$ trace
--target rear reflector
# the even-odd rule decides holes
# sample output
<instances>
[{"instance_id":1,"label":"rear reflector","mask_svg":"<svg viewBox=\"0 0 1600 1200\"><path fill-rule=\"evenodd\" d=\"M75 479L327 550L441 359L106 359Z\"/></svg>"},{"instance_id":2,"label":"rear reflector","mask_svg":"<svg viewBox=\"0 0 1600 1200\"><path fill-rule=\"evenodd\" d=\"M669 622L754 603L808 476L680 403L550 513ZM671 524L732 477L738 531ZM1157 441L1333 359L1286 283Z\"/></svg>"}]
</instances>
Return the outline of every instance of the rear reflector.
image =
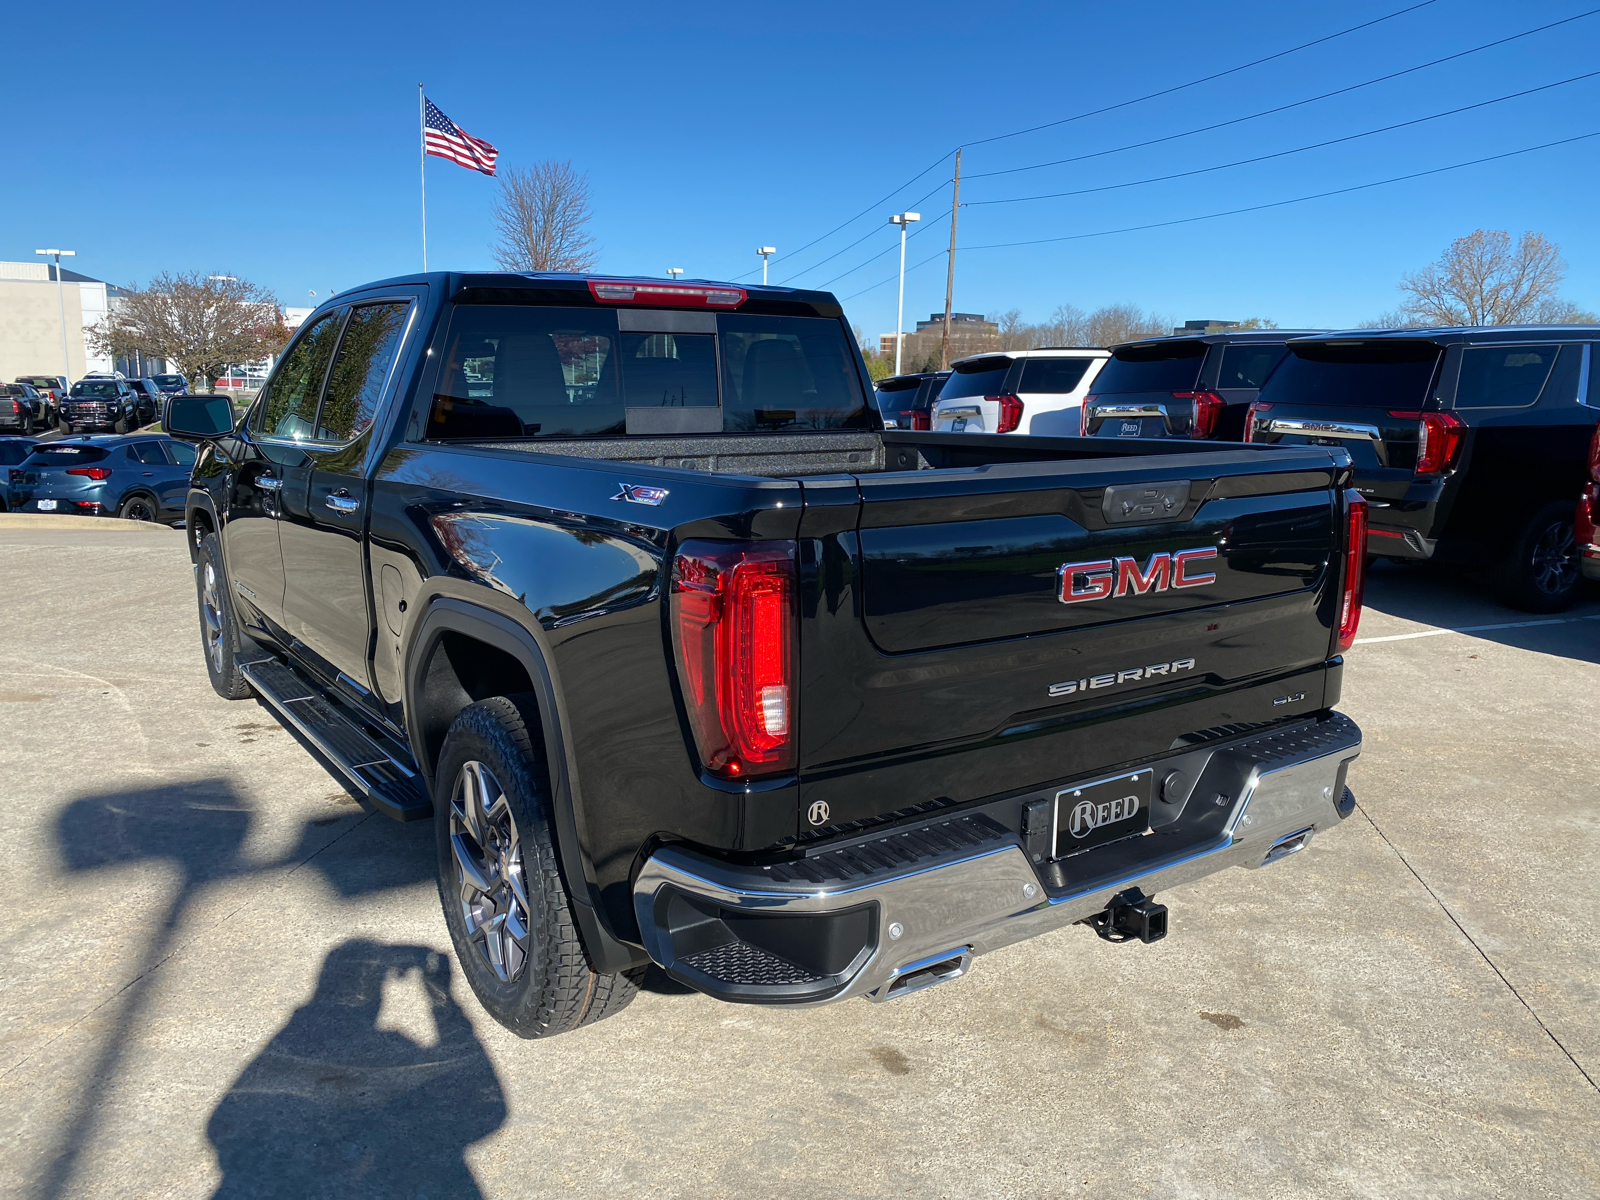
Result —
<instances>
[{"instance_id":1,"label":"rear reflector","mask_svg":"<svg viewBox=\"0 0 1600 1200\"><path fill-rule=\"evenodd\" d=\"M709 773L729 780L791 770L795 759L793 727L796 616L795 547L792 542L737 542L691 541L683 543L674 562L671 601L672 626L684 700L701 762Z\"/></svg>"},{"instance_id":2,"label":"rear reflector","mask_svg":"<svg viewBox=\"0 0 1600 1200\"><path fill-rule=\"evenodd\" d=\"M1368 506L1364 498L1352 488L1345 492L1348 516L1344 579L1339 623L1338 648L1341 652L1349 649L1354 642L1360 619L1364 595L1364 578L1368 525Z\"/></svg>"},{"instance_id":3,"label":"rear reflector","mask_svg":"<svg viewBox=\"0 0 1600 1200\"><path fill-rule=\"evenodd\" d=\"M1174 399L1193 400L1195 408L1190 437L1196 439L1208 439L1214 434L1226 405L1224 400L1214 392L1208 391L1172 393Z\"/></svg>"},{"instance_id":4,"label":"rear reflector","mask_svg":"<svg viewBox=\"0 0 1600 1200\"><path fill-rule=\"evenodd\" d=\"M1004 394L993 396L986 396L985 400L999 403L999 415L995 433L1008 433L1016 431L1020 424L1024 406L1019 397L1013 394Z\"/></svg>"},{"instance_id":5,"label":"rear reflector","mask_svg":"<svg viewBox=\"0 0 1600 1200\"><path fill-rule=\"evenodd\" d=\"M1456 465L1467 426L1454 413L1446 412L1412 413L1392 411L1389 415L1402 418L1417 417L1419 422L1415 475L1437 474L1451 469Z\"/></svg>"},{"instance_id":6,"label":"rear reflector","mask_svg":"<svg viewBox=\"0 0 1600 1200\"><path fill-rule=\"evenodd\" d=\"M662 283L648 280L612 280L602 281L591 279L587 283L596 302L620 304L659 305L682 307L736 308L746 300L748 294L744 289L728 285L709 285Z\"/></svg>"},{"instance_id":7,"label":"rear reflector","mask_svg":"<svg viewBox=\"0 0 1600 1200\"><path fill-rule=\"evenodd\" d=\"M1246 416L1242 440L1247 443L1253 442L1255 432L1258 413L1266 412L1272 408L1272 404L1258 401L1250 405Z\"/></svg>"},{"instance_id":8,"label":"rear reflector","mask_svg":"<svg viewBox=\"0 0 1600 1200\"><path fill-rule=\"evenodd\" d=\"M1579 551L1589 557L1595 557L1596 539L1595 517L1600 508L1600 483L1590 482L1582 489L1575 513L1574 528L1575 538Z\"/></svg>"}]
</instances>

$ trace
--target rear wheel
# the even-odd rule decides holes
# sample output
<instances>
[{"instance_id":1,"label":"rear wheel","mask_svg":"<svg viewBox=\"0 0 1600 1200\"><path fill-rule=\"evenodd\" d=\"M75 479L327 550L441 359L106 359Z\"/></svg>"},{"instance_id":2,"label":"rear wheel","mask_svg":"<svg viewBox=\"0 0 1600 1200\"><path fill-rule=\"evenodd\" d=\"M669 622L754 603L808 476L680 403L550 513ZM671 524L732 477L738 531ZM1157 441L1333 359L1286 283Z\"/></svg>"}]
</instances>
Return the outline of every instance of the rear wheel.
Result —
<instances>
[{"instance_id":1,"label":"rear wheel","mask_svg":"<svg viewBox=\"0 0 1600 1200\"><path fill-rule=\"evenodd\" d=\"M252 692L236 662L240 638L223 569L219 542L216 533L209 533L200 541L196 575L203 647L209 679L215 691L226 700L246 699Z\"/></svg>"},{"instance_id":2,"label":"rear wheel","mask_svg":"<svg viewBox=\"0 0 1600 1200\"><path fill-rule=\"evenodd\" d=\"M619 1011L635 996L644 968L608 975L591 970L573 916L571 895L559 867L535 702L527 695L489 698L465 708L453 721L439 756L436 794L448 796L435 815L440 897L453 944L470 986L491 1016L519 1036L535 1039L570 1031Z\"/></svg>"},{"instance_id":3,"label":"rear wheel","mask_svg":"<svg viewBox=\"0 0 1600 1200\"><path fill-rule=\"evenodd\" d=\"M124 499L119 506L117 513L119 518L138 521L153 522L157 520L157 505L148 495L136 494Z\"/></svg>"},{"instance_id":4,"label":"rear wheel","mask_svg":"<svg viewBox=\"0 0 1600 1200\"><path fill-rule=\"evenodd\" d=\"M1515 608L1537 613L1557 612L1569 607L1577 596L1580 572L1574 533L1575 502L1554 501L1539 510L1520 530L1514 543L1502 584L1504 599Z\"/></svg>"}]
</instances>

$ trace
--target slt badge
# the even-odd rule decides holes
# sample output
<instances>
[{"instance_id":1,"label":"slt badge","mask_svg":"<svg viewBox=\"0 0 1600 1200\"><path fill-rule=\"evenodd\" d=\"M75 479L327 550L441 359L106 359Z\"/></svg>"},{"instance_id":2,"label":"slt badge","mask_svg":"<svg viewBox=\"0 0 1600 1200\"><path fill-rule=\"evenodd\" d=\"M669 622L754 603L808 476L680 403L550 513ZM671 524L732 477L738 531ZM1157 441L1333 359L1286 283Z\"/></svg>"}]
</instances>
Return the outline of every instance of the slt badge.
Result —
<instances>
[{"instance_id":1,"label":"slt badge","mask_svg":"<svg viewBox=\"0 0 1600 1200\"><path fill-rule=\"evenodd\" d=\"M1205 547L1171 552L1159 552L1152 555L1142 571L1135 558L1129 557L1063 564L1057 570L1059 585L1058 599L1066 605L1134 594L1158 593L1173 588L1188 588L1208 586L1216 582L1216 573L1191 571L1191 564L1219 556L1217 547Z\"/></svg>"},{"instance_id":2,"label":"slt badge","mask_svg":"<svg viewBox=\"0 0 1600 1200\"><path fill-rule=\"evenodd\" d=\"M659 506L669 493L668 489L642 485L632 485L621 483L619 492L610 499L614 501L624 501L652 506Z\"/></svg>"}]
</instances>

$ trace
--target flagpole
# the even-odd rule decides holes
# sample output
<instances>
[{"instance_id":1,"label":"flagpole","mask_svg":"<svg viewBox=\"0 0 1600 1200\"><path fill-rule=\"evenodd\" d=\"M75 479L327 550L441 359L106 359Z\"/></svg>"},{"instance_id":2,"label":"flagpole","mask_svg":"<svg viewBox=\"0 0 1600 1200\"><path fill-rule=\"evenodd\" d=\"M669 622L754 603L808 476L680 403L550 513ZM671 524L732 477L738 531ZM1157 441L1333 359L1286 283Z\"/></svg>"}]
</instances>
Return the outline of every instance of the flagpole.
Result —
<instances>
[{"instance_id":1,"label":"flagpole","mask_svg":"<svg viewBox=\"0 0 1600 1200\"><path fill-rule=\"evenodd\" d=\"M419 170L421 186L422 252L424 274L428 271L426 229L426 186L425 175L426 153L426 137L424 85L419 82Z\"/></svg>"}]
</instances>

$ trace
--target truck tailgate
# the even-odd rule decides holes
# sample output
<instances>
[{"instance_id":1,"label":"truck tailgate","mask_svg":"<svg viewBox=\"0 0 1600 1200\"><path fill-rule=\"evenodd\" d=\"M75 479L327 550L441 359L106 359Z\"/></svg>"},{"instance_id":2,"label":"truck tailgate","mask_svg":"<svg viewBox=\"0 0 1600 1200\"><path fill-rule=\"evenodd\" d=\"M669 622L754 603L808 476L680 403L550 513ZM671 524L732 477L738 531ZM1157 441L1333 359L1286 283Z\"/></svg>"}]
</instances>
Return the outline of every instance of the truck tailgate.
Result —
<instances>
[{"instance_id":1,"label":"truck tailgate","mask_svg":"<svg viewBox=\"0 0 1600 1200\"><path fill-rule=\"evenodd\" d=\"M1077 778L1165 753L1216 728L1259 724L1324 708L1337 595L1341 499L1350 460L1336 451L1306 447L1265 453L1246 449L880 474L806 484L807 508L802 524L801 741L801 836L815 831L815 815L827 812L822 828Z\"/></svg>"}]
</instances>

